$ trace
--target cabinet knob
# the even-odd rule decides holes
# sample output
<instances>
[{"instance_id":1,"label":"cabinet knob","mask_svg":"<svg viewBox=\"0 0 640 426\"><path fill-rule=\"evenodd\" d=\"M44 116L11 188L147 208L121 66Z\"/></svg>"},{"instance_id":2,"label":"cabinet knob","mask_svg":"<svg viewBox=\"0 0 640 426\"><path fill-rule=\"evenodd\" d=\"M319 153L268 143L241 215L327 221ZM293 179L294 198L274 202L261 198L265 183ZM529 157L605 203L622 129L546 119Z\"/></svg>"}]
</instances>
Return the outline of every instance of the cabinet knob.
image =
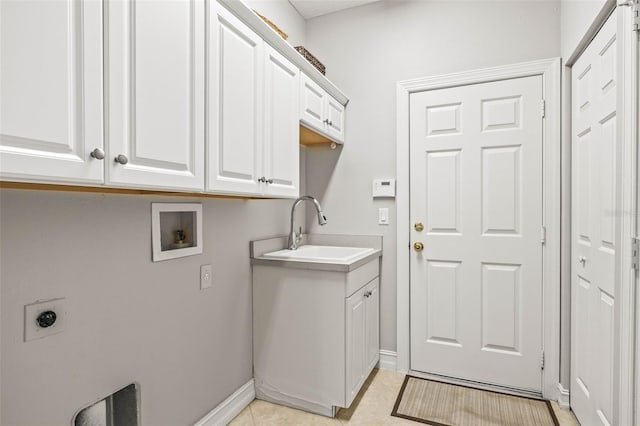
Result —
<instances>
[{"instance_id":1,"label":"cabinet knob","mask_svg":"<svg viewBox=\"0 0 640 426\"><path fill-rule=\"evenodd\" d=\"M259 182L266 183L267 181L265 177L263 177L265 176L261 177L258 179L256 180Z\"/></svg>"},{"instance_id":2,"label":"cabinet knob","mask_svg":"<svg viewBox=\"0 0 640 426\"><path fill-rule=\"evenodd\" d=\"M328 125L330 126L334 126L333 125L332 121L328 121Z\"/></svg>"},{"instance_id":3,"label":"cabinet knob","mask_svg":"<svg viewBox=\"0 0 640 426\"><path fill-rule=\"evenodd\" d=\"M586 264L587 258L584 256L579 256L579 262L584 266Z\"/></svg>"},{"instance_id":4,"label":"cabinet knob","mask_svg":"<svg viewBox=\"0 0 640 426\"><path fill-rule=\"evenodd\" d=\"M120 154L114 158L114 161L122 165L123 165L127 164L129 160L128 160L127 156L123 154Z\"/></svg>"},{"instance_id":5,"label":"cabinet knob","mask_svg":"<svg viewBox=\"0 0 640 426\"><path fill-rule=\"evenodd\" d=\"M265 181L269 184L272 184L274 182L272 178L269 179Z\"/></svg>"},{"instance_id":6,"label":"cabinet knob","mask_svg":"<svg viewBox=\"0 0 640 426\"><path fill-rule=\"evenodd\" d=\"M329 120L328 119L324 119L326 120L323 120L323 123L328 125L329 124Z\"/></svg>"},{"instance_id":7,"label":"cabinet knob","mask_svg":"<svg viewBox=\"0 0 640 426\"><path fill-rule=\"evenodd\" d=\"M414 224L414 227L416 231L420 232L424 230L424 225L421 223L419 222Z\"/></svg>"},{"instance_id":8,"label":"cabinet knob","mask_svg":"<svg viewBox=\"0 0 640 426\"><path fill-rule=\"evenodd\" d=\"M415 251L417 252L421 252L424 248L424 246L422 242L415 242L413 246Z\"/></svg>"},{"instance_id":9,"label":"cabinet knob","mask_svg":"<svg viewBox=\"0 0 640 426\"><path fill-rule=\"evenodd\" d=\"M103 160L105 157L105 151L100 148L95 148L90 154L91 157L98 160Z\"/></svg>"}]
</instances>

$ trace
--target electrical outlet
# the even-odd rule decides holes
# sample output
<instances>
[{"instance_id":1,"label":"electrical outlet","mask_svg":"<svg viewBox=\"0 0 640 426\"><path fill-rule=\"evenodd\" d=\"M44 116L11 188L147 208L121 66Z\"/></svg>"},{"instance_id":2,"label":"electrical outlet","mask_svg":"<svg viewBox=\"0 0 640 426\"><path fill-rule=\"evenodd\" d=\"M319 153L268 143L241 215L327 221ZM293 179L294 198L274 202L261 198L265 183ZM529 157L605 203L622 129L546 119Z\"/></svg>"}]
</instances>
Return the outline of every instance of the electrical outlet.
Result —
<instances>
[{"instance_id":1,"label":"electrical outlet","mask_svg":"<svg viewBox=\"0 0 640 426\"><path fill-rule=\"evenodd\" d=\"M205 289L211 287L213 283L212 270L212 265L203 265L201 266L200 277L200 281L201 289Z\"/></svg>"},{"instance_id":2,"label":"electrical outlet","mask_svg":"<svg viewBox=\"0 0 640 426\"><path fill-rule=\"evenodd\" d=\"M25 342L50 336L64 331L68 318L66 298L59 298L45 301L38 301L32 304L24 306L24 340Z\"/></svg>"}]
</instances>

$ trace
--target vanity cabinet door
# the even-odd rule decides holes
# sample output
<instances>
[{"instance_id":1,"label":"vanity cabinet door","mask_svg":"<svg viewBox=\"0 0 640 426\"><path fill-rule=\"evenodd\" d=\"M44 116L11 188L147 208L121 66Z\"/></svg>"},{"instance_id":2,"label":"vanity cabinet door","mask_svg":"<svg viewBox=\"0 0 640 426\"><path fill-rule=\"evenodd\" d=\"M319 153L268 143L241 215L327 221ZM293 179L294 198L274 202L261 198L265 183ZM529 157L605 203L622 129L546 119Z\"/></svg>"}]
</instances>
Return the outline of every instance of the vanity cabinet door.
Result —
<instances>
[{"instance_id":1,"label":"vanity cabinet door","mask_svg":"<svg viewBox=\"0 0 640 426\"><path fill-rule=\"evenodd\" d=\"M204 20L204 0L183 0L154 2L142 0L114 1L106 0L106 28L108 36L106 61L107 113L107 184L113 186L161 189L204 190L204 44L205 39Z\"/></svg>"},{"instance_id":2,"label":"vanity cabinet door","mask_svg":"<svg viewBox=\"0 0 640 426\"><path fill-rule=\"evenodd\" d=\"M209 41L209 82L208 103L209 107L208 120L208 165L207 190L211 192L253 195L261 195L265 177L262 173L263 125L262 121L264 73L264 42L260 37L231 13L217 2L211 2Z\"/></svg>"},{"instance_id":3,"label":"vanity cabinet door","mask_svg":"<svg viewBox=\"0 0 640 426\"><path fill-rule=\"evenodd\" d=\"M366 367L366 336L365 332L366 324L366 307L365 288L363 287L352 295L346 299L346 388L346 403L345 407L349 407L360 389L365 379Z\"/></svg>"},{"instance_id":4,"label":"vanity cabinet door","mask_svg":"<svg viewBox=\"0 0 640 426\"><path fill-rule=\"evenodd\" d=\"M0 137L0 180L77 184L102 184L104 179L102 102L102 7L100 2L81 2L74 0L54 0L50 1L4 1L0 2ZM96 158L90 156L95 149Z\"/></svg>"},{"instance_id":5,"label":"vanity cabinet door","mask_svg":"<svg viewBox=\"0 0 640 426\"><path fill-rule=\"evenodd\" d=\"M366 335L366 369L365 374L368 374L375 366L378 362L380 357L379 332L379 279L377 278L365 286L365 311L366 315L365 319Z\"/></svg>"},{"instance_id":6,"label":"vanity cabinet door","mask_svg":"<svg viewBox=\"0 0 640 426\"><path fill-rule=\"evenodd\" d=\"M295 198L299 197L299 172L300 156L298 108L299 94L299 69L271 47L265 44L265 87L263 173L267 180L264 185L265 195Z\"/></svg>"}]
</instances>

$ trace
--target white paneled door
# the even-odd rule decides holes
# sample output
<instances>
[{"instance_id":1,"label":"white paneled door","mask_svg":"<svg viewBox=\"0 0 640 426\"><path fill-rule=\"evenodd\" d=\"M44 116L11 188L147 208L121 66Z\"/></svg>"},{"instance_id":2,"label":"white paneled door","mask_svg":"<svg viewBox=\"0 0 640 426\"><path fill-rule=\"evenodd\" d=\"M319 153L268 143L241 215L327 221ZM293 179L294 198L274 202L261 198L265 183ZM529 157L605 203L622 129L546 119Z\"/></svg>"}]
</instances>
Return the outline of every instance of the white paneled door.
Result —
<instances>
[{"instance_id":1,"label":"white paneled door","mask_svg":"<svg viewBox=\"0 0 640 426\"><path fill-rule=\"evenodd\" d=\"M613 413L614 343L615 267L618 242L615 237L619 216L615 215L618 172L616 165L617 71L616 14L614 13L573 66L572 74L572 291L571 406L582 425L614 425Z\"/></svg>"},{"instance_id":2,"label":"white paneled door","mask_svg":"<svg viewBox=\"0 0 640 426\"><path fill-rule=\"evenodd\" d=\"M540 393L541 389L542 321L542 183L543 157L542 76L521 78L420 92L410 95L410 212L413 225L411 232L411 282L410 286L411 370ZM425 245L422 251L416 242Z\"/></svg>"},{"instance_id":3,"label":"white paneled door","mask_svg":"<svg viewBox=\"0 0 640 426\"><path fill-rule=\"evenodd\" d=\"M65 1L0 1L0 179L7 180L102 184L104 161L91 156L92 152L99 157L103 156L102 83L102 10L100 2L83 2L69 0Z\"/></svg>"},{"instance_id":4,"label":"white paneled door","mask_svg":"<svg viewBox=\"0 0 640 426\"><path fill-rule=\"evenodd\" d=\"M107 184L117 186L188 190L204 190L204 62L205 20L203 0L150 1L146 0L107 1L105 5L108 40L105 60L107 104Z\"/></svg>"}]
</instances>

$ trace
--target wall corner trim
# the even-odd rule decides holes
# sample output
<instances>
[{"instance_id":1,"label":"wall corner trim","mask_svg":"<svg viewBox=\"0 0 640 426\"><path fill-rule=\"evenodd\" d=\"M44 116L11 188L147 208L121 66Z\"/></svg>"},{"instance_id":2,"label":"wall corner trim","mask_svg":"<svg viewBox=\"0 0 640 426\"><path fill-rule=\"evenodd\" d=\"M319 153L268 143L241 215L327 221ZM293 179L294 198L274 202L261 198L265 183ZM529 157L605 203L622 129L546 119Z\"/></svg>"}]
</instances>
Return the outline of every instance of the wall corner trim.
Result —
<instances>
[{"instance_id":1,"label":"wall corner trim","mask_svg":"<svg viewBox=\"0 0 640 426\"><path fill-rule=\"evenodd\" d=\"M561 383L558 383L557 388L558 386L558 402L559 406L563 408L568 409L570 408L570 391L564 387Z\"/></svg>"},{"instance_id":2,"label":"wall corner trim","mask_svg":"<svg viewBox=\"0 0 640 426\"><path fill-rule=\"evenodd\" d=\"M394 351L384 350L380 350L380 358L378 363L377 368L385 370L397 371L397 353Z\"/></svg>"},{"instance_id":3,"label":"wall corner trim","mask_svg":"<svg viewBox=\"0 0 640 426\"><path fill-rule=\"evenodd\" d=\"M226 425L232 420L255 399L255 392L254 379L252 379L241 387L201 419L193 426L222 426Z\"/></svg>"}]
</instances>

